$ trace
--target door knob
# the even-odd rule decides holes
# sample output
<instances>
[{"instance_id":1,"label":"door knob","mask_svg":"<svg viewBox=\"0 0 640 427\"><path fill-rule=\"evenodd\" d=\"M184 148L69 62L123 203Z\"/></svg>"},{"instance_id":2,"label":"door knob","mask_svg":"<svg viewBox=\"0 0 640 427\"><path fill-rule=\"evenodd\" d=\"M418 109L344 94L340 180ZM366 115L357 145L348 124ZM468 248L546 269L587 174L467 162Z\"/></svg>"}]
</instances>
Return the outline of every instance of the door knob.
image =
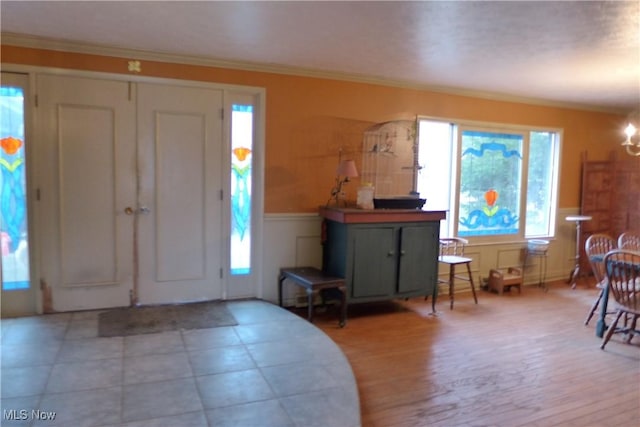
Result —
<instances>
[{"instance_id":1,"label":"door knob","mask_svg":"<svg viewBox=\"0 0 640 427\"><path fill-rule=\"evenodd\" d=\"M142 206L136 210L131 207L126 207L123 212L127 215L132 215L136 214L147 215L150 213L150 209L146 206Z\"/></svg>"}]
</instances>

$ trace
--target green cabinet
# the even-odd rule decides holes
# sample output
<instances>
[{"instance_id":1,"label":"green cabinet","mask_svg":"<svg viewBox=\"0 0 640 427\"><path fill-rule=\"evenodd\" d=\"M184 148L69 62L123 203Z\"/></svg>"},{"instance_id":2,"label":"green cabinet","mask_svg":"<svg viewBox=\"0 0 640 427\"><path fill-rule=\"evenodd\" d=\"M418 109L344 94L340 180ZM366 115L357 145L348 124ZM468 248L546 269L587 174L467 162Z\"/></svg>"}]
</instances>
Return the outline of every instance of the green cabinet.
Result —
<instances>
[{"instance_id":1,"label":"green cabinet","mask_svg":"<svg viewBox=\"0 0 640 427\"><path fill-rule=\"evenodd\" d=\"M344 277L349 291L348 299L350 303L420 296L432 296L436 290L439 231L439 221L416 222L344 223L325 219L325 238L323 244L323 268L327 273Z\"/></svg>"}]
</instances>

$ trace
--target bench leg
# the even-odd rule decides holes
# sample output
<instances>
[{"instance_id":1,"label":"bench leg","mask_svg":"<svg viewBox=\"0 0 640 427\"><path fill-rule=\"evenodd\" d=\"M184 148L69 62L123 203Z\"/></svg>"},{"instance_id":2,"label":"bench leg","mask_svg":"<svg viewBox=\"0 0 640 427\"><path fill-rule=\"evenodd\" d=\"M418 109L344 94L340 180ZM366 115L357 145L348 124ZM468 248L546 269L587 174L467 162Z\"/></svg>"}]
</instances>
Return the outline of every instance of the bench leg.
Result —
<instances>
[{"instance_id":1,"label":"bench leg","mask_svg":"<svg viewBox=\"0 0 640 427\"><path fill-rule=\"evenodd\" d=\"M309 322L313 323L313 290L309 287L307 287L306 290L308 302L308 314L307 318Z\"/></svg>"}]
</instances>

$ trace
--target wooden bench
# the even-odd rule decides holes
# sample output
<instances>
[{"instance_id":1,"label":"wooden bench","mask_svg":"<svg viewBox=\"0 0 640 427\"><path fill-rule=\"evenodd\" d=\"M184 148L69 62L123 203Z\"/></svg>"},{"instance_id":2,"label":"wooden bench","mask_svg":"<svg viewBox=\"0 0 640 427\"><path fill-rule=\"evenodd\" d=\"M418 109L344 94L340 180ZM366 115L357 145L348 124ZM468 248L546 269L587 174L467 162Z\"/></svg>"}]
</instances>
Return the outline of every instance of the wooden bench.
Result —
<instances>
[{"instance_id":1,"label":"wooden bench","mask_svg":"<svg viewBox=\"0 0 640 427\"><path fill-rule=\"evenodd\" d=\"M308 300L308 313L307 318L309 322L313 322L313 295L315 291L319 291L327 289L334 289L338 290L340 294L341 304L339 326L344 327L346 323L347 301L347 291L344 279L340 277L330 276L318 269L313 267L293 267L289 268L280 268L278 292L279 306L283 307L283 284L286 278L294 283L305 288Z\"/></svg>"}]
</instances>

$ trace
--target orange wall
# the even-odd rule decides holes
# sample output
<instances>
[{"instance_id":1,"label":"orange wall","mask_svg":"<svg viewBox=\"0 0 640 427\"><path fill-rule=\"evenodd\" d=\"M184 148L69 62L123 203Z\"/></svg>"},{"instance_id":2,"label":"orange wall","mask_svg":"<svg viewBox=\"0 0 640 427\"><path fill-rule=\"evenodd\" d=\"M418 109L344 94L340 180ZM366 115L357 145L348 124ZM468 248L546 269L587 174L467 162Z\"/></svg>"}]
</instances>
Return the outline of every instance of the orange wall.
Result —
<instances>
[{"instance_id":1,"label":"orange wall","mask_svg":"<svg viewBox=\"0 0 640 427\"><path fill-rule=\"evenodd\" d=\"M560 128L564 130L561 158L560 208L572 208L580 206L580 175L581 153L586 151L590 160L607 159L612 151L624 157L620 144L625 116L571 109L492 100L413 89L409 89L327 79L161 62L142 61L139 75L254 86L266 88L265 212L316 212L318 206L326 202L334 180L334 173L340 148L345 156L354 158L359 167L363 130L375 123L399 119L414 119L416 115ZM128 74L127 67L128 59L6 46L0 49L3 63ZM348 186L348 196L353 200L358 183L357 179Z\"/></svg>"}]
</instances>

